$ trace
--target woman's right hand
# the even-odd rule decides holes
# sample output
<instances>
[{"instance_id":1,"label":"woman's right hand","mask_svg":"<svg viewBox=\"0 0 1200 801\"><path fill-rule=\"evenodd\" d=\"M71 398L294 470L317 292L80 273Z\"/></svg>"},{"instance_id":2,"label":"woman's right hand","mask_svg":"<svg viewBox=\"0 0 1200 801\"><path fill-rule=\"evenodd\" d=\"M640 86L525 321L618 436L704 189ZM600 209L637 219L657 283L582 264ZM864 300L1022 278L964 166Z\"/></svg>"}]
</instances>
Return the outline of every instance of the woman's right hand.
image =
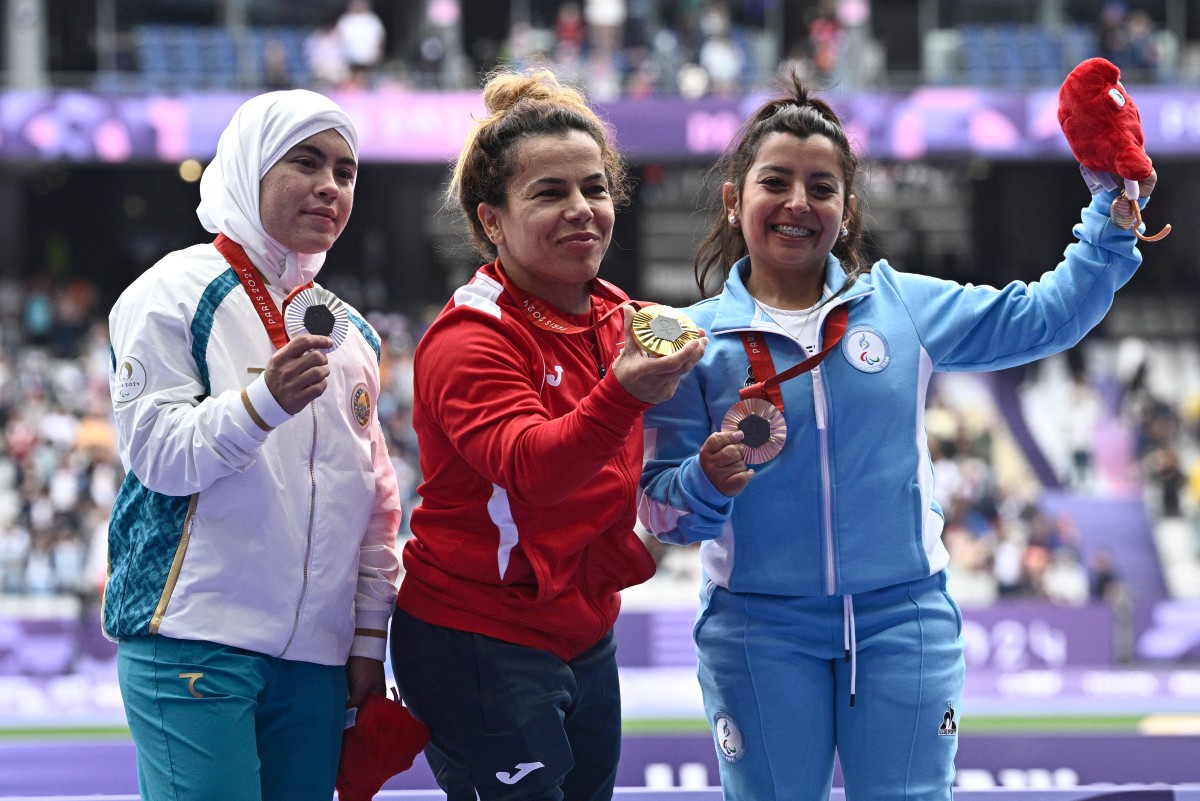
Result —
<instances>
[{"instance_id":1,"label":"woman's right hand","mask_svg":"<svg viewBox=\"0 0 1200 801\"><path fill-rule=\"evenodd\" d=\"M292 339L274 353L268 362L264 377L268 388L281 407L289 414L294 415L325 392L330 371L327 356L323 349L333 347L333 341L331 337L308 334L302 334Z\"/></svg>"},{"instance_id":2,"label":"woman's right hand","mask_svg":"<svg viewBox=\"0 0 1200 801\"><path fill-rule=\"evenodd\" d=\"M743 431L720 431L712 433L701 447L699 457L701 467L706 476L716 489L727 497L735 497L743 491L755 473L745 462L745 448L741 443L744 438Z\"/></svg>"},{"instance_id":3,"label":"woman's right hand","mask_svg":"<svg viewBox=\"0 0 1200 801\"><path fill-rule=\"evenodd\" d=\"M707 338L702 331L701 336L687 343L677 353L658 357L650 355L637 345L632 330L633 309L626 307L624 311L625 319L625 346L612 365L612 373L629 394L646 403L656 404L671 398L680 380L702 357L707 344Z\"/></svg>"}]
</instances>

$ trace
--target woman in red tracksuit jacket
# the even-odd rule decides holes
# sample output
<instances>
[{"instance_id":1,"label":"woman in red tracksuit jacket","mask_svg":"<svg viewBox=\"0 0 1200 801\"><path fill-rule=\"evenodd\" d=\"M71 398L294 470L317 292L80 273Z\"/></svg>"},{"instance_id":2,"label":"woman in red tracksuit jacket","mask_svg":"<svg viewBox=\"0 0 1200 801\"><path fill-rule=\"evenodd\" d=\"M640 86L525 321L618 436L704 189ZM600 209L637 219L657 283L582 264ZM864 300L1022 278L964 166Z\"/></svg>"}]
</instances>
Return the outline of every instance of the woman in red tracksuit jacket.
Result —
<instances>
[{"instance_id":1,"label":"woman in red tracksuit jacket","mask_svg":"<svg viewBox=\"0 0 1200 801\"><path fill-rule=\"evenodd\" d=\"M469 136L456 163L449 193L466 216L470 237L488 262L453 297L425 334L416 352L414 415L423 480L403 558L405 569L392 629L392 670L408 706L433 732L426 756L450 801L505 799L610 799L620 747L620 701L612 630L623 588L648 580L655 562L633 530L642 453L641 412L672 394L679 379L703 355L703 336L672 355L654 359L632 344L626 295L596 276L610 240L615 207L625 196L621 163L606 129L578 92L560 85L549 72L495 74L483 91L488 113Z\"/></svg>"}]
</instances>

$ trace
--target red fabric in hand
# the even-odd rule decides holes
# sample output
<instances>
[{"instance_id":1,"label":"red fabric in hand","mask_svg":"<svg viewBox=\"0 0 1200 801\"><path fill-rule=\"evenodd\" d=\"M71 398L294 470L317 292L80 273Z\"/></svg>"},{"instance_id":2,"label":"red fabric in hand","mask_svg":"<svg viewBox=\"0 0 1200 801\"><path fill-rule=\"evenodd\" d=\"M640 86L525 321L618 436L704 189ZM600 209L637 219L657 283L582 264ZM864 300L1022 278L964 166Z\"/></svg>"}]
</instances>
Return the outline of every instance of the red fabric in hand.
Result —
<instances>
[{"instance_id":1,"label":"red fabric in hand","mask_svg":"<svg viewBox=\"0 0 1200 801\"><path fill-rule=\"evenodd\" d=\"M381 695L369 695L358 709L354 725L345 730L336 782L336 789L340 801L371 801L387 780L409 768L430 738L428 726L413 717L406 707Z\"/></svg>"},{"instance_id":2,"label":"red fabric in hand","mask_svg":"<svg viewBox=\"0 0 1200 801\"><path fill-rule=\"evenodd\" d=\"M1140 113L1120 81L1120 71L1114 64L1102 58L1090 58L1081 63L1071 71L1060 88L1059 97L1058 120L1073 154L1080 164L1096 173L1105 172L1136 182L1149 177L1152 171L1152 162L1145 152Z\"/></svg>"}]
</instances>

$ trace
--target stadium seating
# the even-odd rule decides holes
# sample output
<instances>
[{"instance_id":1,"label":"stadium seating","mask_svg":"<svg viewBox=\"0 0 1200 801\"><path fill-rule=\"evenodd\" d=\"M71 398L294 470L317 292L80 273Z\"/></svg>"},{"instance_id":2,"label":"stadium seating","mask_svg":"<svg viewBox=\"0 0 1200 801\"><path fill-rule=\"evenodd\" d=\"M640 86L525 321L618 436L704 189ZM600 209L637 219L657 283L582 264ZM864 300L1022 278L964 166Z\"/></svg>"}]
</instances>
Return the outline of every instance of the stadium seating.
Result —
<instances>
[{"instance_id":1,"label":"stadium seating","mask_svg":"<svg viewBox=\"0 0 1200 801\"><path fill-rule=\"evenodd\" d=\"M226 89L264 86L266 82L265 53L269 42L277 40L284 48L288 73L295 85L302 86L308 82L308 70L304 53L304 41L311 29L303 27L263 26L247 28L241 37L226 28L217 26L148 24L135 27L132 32L134 54L137 67L137 86L144 90L192 91L198 89Z\"/></svg>"},{"instance_id":2,"label":"stadium seating","mask_svg":"<svg viewBox=\"0 0 1200 801\"><path fill-rule=\"evenodd\" d=\"M969 85L1013 88L1033 86L1056 86L1076 63L1098 53L1094 34L1084 26L1051 27L1036 25L997 24L971 24L962 26L957 30L960 75Z\"/></svg>"}]
</instances>

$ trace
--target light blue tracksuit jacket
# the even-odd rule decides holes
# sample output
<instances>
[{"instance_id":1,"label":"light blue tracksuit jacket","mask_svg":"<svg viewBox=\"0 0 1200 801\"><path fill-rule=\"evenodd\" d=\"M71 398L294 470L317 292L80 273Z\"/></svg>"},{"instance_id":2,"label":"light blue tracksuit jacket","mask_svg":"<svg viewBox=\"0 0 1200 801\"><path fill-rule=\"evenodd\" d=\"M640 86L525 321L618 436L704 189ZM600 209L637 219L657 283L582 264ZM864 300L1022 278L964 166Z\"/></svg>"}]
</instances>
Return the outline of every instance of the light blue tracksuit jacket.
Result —
<instances>
[{"instance_id":1,"label":"light blue tracksuit jacket","mask_svg":"<svg viewBox=\"0 0 1200 801\"><path fill-rule=\"evenodd\" d=\"M935 500L924 418L927 388L933 371L986 371L1027 363L1074 346L1107 313L1116 290L1131 278L1141 261L1134 234L1112 224L1107 213L1115 194L1103 191L1087 206L1059 265L1034 283L1013 282L1002 288L968 285L898 271L882 260L821 311L822 319L837 304L849 304L849 323L840 344L815 370L783 383L787 441L778 457L759 466L744 493L733 499L720 494L702 472L697 454L746 384L749 362L739 332L764 332L777 373L806 358L800 346L756 306L744 285L748 259L735 264L721 294L685 309L711 339L703 360L682 380L673 398L645 412L645 459L639 509L640 521L662 541L682 544L700 541L706 578L731 591L792 596L851 595L928 577L946 567L949 557L941 541L944 514ZM826 266L826 292L839 292L846 281L840 263L831 255Z\"/></svg>"}]
</instances>

